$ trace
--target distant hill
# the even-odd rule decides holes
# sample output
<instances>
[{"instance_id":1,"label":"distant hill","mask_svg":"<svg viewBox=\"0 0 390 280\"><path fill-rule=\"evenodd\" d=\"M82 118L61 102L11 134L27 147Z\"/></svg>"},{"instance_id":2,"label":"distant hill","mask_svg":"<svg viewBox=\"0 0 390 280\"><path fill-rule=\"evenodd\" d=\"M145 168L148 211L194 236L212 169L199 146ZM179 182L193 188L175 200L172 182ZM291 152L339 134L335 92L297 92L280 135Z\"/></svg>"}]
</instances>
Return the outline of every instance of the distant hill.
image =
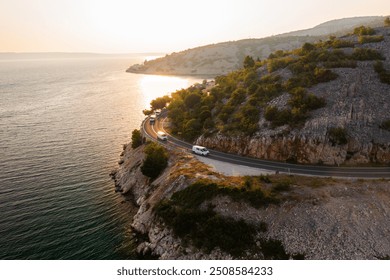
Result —
<instances>
[{"instance_id":1,"label":"distant hill","mask_svg":"<svg viewBox=\"0 0 390 280\"><path fill-rule=\"evenodd\" d=\"M379 16L367 16L365 17L358 17L339 19L328 21L324 23L318 25L312 28L303 30L290 32L279 35L277 35L283 37L288 36L320 36L339 35L343 35L351 31L355 28L362 25L366 26L375 27L383 26L383 24L385 17Z\"/></svg>"},{"instance_id":2,"label":"distant hill","mask_svg":"<svg viewBox=\"0 0 390 280\"><path fill-rule=\"evenodd\" d=\"M261 59L267 58L271 53L280 50L291 50L299 47L307 42L312 43L320 39L324 39L331 35L338 35L348 33L356 27L361 25L372 26L374 27L382 25L385 17L359 17L334 20L324 23L310 29L292 32L260 39L247 39L236 41L226 42L199 47L171 54L151 61L147 61L143 64L137 64L128 68L127 72L134 73L176 75L193 75L214 76L228 73L241 67L244 59L246 55Z\"/></svg>"}]
</instances>

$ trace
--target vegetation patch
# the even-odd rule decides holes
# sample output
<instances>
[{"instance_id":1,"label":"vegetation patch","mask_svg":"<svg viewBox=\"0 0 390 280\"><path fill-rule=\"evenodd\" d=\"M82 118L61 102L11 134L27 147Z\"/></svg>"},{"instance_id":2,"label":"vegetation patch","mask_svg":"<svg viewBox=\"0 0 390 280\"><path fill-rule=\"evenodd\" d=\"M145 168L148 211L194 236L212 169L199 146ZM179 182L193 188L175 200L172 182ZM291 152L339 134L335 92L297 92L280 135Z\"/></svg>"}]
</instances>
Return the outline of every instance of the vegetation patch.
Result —
<instances>
[{"instance_id":1,"label":"vegetation patch","mask_svg":"<svg viewBox=\"0 0 390 280\"><path fill-rule=\"evenodd\" d=\"M384 60L384 59L383 55L379 52L375 50L367 48L355 48L352 54L352 58L359 61L376 60Z\"/></svg>"},{"instance_id":2,"label":"vegetation patch","mask_svg":"<svg viewBox=\"0 0 390 280\"><path fill-rule=\"evenodd\" d=\"M382 123L380 126L380 128L386 130L390 131L390 120L387 120L383 122Z\"/></svg>"},{"instance_id":3,"label":"vegetation patch","mask_svg":"<svg viewBox=\"0 0 390 280\"><path fill-rule=\"evenodd\" d=\"M383 63L384 62L378 61L374 64L374 68L376 72L377 72L380 79L382 83L390 84L390 72L385 69Z\"/></svg>"},{"instance_id":4,"label":"vegetation patch","mask_svg":"<svg viewBox=\"0 0 390 280\"><path fill-rule=\"evenodd\" d=\"M255 255L261 252L265 259L279 259L302 258L303 255L292 256L286 253L282 244L279 240L259 238L258 233L267 231L267 225L263 222L258 225L249 224L243 220L238 220L228 217L223 217L219 215L213 210L213 206L209 205L207 209L200 209L201 204L206 202L218 195L226 195L235 200L242 200L258 207L261 207L269 203L276 203L274 199L270 199L261 192L252 190L247 192L244 188L236 189L209 183L199 181L183 190L173 194L171 199L159 202L154 208L155 214L164 221L164 223L172 229L175 235L181 238L184 244L189 243L200 249L204 250L208 253L214 249L219 248L237 258L241 257L245 257L246 252ZM248 177L244 181L248 185L248 189L252 189L252 178ZM254 178L254 181L262 180L259 178Z\"/></svg>"},{"instance_id":5,"label":"vegetation patch","mask_svg":"<svg viewBox=\"0 0 390 280\"><path fill-rule=\"evenodd\" d=\"M346 129L341 127L333 127L328 129L328 135L332 145L344 145L348 143L347 134Z\"/></svg>"},{"instance_id":6,"label":"vegetation patch","mask_svg":"<svg viewBox=\"0 0 390 280\"><path fill-rule=\"evenodd\" d=\"M146 155L145 159L141 167L141 172L146 176L152 179L152 180L156 179L167 166L168 164L168 160L169 156L165 148L158 144L154 142L149 142L146 147L144 151Z\"/></svg>"},{"instance_id":7,"label":"vegetation patch","mask_svg":"<svg viewBox=\"0 0 390 280\"><path fill-rule=\"evenodd\" d=\"M135 128L132 132L131 143L133 149L134 149L142 145L143 142L142 137L140 130L136 129Z\"/></svg>"},{"instance_id":8,"label":"vegetation patch","mask_svg":"<svg viewBox=\"0 0 390 280\"><path fill-rule=\"evenodd\" d=\"M371 43L380 42L384 40L384 37L380 35L381 36L359 36L358 42L361 44Z\"/></svg>"},{"instance_id":9,"label":"vegetation patch","mask_svg":"<svg viewBox=\"0 0 390 280\"><path fill-rule=\"evenodd\" d=\"M292 127L297 127L303 124L309 115L310 111L324 107L326 103L324 98L320 98L312 94L308 94L304 88L299 87L291 90L291 97L288 102L289 108L280 110L273 106L268 106L265 111L264 115L266 120L271 122L271 126L275 127L283 125L288 124Z\"/></svg>"},{"instance_id":10,"label":"vegetation patch","mask_svg":"<svg viewBox=\"0 0 390 280\"><path fill-rule=\"evenodd\" d=\"M369 35L375 35L375 30L373 28L364 26L360 26L355 28L353 33L356 35L360 36Z\"/></svg>"},{"instance_id":11,"label":"vegetation patch","mask_svg":"<svg viewBox=\"0 0 390 280\"><path fill-rule=\"evenodd\" d=\"M167 106L168 114L171 124L171 132L178 137L188 141L193 141L202 134L210 136L221 131L224 135L254 136L260 129L259 125L262 114L270 122L272 127L287 125L293 128L299 128L305 123L311 111L325 106L326 100L309 93L308 88L335 80L339 77L332 69L337 68L356 68L359 61L367 61L384 60L384 56L378 51L374 49L362 47L361 44L383 41L383 36L375 35L375 30L369 27L361 26L354 30L354 34L360 38L360 48L355 48L355 42L333 36L326 40L322 40L316 43L305 43L302 47L292 51L284 51L280 50L270 54L268 58L262 61L249 56L243 57L243 68L215 78L215 86L210 87L206 81L172 93L171 98L167 97L159 98L151 102L151 109L161 108ZM290 98L286 107L282 109L277 107L270 106L269 102L286 93L290 93ZM376 69L382 82L389 83L390 76L386 70L379 65ZM343 50L350 47L354 50Z\"/></svg>"}]
</instances>

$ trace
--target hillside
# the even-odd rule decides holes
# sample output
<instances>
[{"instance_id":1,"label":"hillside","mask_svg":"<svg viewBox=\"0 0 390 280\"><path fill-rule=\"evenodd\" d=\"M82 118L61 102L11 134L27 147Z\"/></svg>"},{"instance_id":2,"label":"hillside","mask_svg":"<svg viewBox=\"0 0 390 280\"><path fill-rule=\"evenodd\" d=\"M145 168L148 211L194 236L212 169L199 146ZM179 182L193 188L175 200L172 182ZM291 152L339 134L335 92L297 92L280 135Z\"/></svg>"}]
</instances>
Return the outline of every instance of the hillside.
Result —
<instances>
[{"instance_id":1,"label":"hillside","mask_svg":"<svg viewBox=\"0 0 390 280\"><path fill-rule=\"evenodd\" d=\"M356 27L362 25L377 26L383 24L384 17L358 17L354 18L342 19L328 22L307 30L297 31L261 39L248 39L231 42L227 42L200 47L195 48L168 55L164 57L149 61L129 67L128 72L135 73L177 75L195 75L212 76L229 73L231 71L239 69L242 65L242 62L247 55L261 59L267 58L269 54L278 50L291 50L300 47L303 43L307 42L311 43L320 39L324 39L333 34L344 34L351 31Z\"/></svg>"},{"instance_id":2,"label":"hillside","mask_svg":"<svg viewBox=\"0 0 390 280\"><path fill-rule=\"evenodd\" d=\"M305 43L301 48L291 51L278 51L270 55L268 59L261 61L254 61L249 55L244 62L244 68L216 78L214 87L211 83L205 83L172 93L172 99L169 105L170 130L173 134L180 135L185 139L210 148L258 158L307 164L324 164L329 165L386 164L390 164L390 63L390 42L389 27L370 28L364 27L355 29L353 34L314 43Z\"/></svg>"}]
</instances>

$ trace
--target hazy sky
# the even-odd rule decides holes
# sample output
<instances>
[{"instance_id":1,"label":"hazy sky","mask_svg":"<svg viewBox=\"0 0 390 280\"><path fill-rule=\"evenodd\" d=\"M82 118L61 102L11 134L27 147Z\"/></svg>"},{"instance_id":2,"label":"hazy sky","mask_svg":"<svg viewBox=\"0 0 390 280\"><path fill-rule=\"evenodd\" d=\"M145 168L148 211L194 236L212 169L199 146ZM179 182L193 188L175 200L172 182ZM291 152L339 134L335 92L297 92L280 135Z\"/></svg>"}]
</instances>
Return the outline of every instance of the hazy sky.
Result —
<instances>
[{"instance_id":1,"label":"hazy sky","mask_svg":"<svg viewBox=\"0 0 390 280\"><path fill-rule=\"evenodd\" d=\"M168 53L213 43L250 38L259 38L291 31L309 28L329 20L347 17L376 15L385 16L390 14L390 0L222 0L27 0L0 0L0 52L40 52L44 51L67 52L101 52L105 53L154 52L163 52Z\"/></svg>"}]
</instances>

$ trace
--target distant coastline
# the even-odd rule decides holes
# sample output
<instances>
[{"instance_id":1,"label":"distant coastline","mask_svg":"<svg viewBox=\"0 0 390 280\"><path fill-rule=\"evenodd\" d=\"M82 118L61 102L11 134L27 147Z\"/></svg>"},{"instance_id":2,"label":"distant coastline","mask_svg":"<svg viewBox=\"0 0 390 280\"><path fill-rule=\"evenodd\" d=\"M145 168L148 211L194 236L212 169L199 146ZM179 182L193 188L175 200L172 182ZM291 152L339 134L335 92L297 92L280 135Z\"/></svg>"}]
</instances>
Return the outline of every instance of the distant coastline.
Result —
<instances>
[{"instance_id":1,"label":"distant coastline","mask_svg":"<svg viewBox=\"0 0 390 280\"><path fill-rule=\"evenodd\" d=\"M144 56L160 56L164 54L160 53L102 53L80 52L0 52L0 60L8 60L23 59L27 60L32 59L63 59L86 58L106 58L104 57L111 58L135 57Z\"/></svg>"}]
</instances>

